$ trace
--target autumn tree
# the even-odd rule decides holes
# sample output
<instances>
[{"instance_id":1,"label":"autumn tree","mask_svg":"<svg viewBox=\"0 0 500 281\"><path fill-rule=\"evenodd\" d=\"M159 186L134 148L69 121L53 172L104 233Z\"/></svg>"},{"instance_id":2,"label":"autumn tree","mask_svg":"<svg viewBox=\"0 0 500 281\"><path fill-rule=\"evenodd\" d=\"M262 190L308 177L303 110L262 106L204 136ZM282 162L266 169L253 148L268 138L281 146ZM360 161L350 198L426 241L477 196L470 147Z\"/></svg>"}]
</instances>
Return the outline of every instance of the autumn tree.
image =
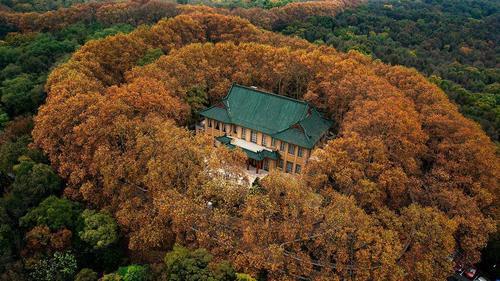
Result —
<instances>
[{"instance_id":1,"label":"autumn tree","mask_svg":"<svg viewBox=\"0 0 500 281\"><path fill-rule=\"evenodd\" d=\"M402 256L400 261L408 277L412 279L441 280L447 278L454 266L453 261L449 258L454 253L456 241L453 236L457 226L456 222L446 217L445 214L433 208L428 207L426 208L413 204L401 211L402 231L406 240L405 251Z\"/></svg>"},{"instance_id":2,"label":"autumn tree","mask_svg":"<svg viewBox=\"0 0 500 281\"><path fill-rule=\"evenodd\" d=\"M308 1L301 3L291 3L287 5L270 9L258 8L251 8L247 9L239 8L232 10L199 5L177 5L173 3L154 0L146 1L130 1L114 3L102 2L92 2L84 3L65 8L60 8L54 11L17 13L6 11L0 11L0 20L6 27L4 32L17 28L23 31L57 30L78 22L90 23L95 22L106 25L121 23L129 23L134 25L149 24L155 23L164 18L174 17L181 14L189 15L196 14L213 14L232 15L247 19L255 25L266 29L277 28L284 24L299 20L303 20L315 16L333 16L345 8L357 6L365 1L353 0Z\"/></svg>"},{"instance_id":3,"label":"autumn tree","mask_svg":"<svg viewBox=\"0 0 500 281\"><path fill-rule=\"evenodd\" d=\"M189 246L206 248L216 257L231 257L237 268L253 273L267 273L272 279L283 280L297 277L360 280L388 280L441 278L452 271L451 263L443 260L456 250L462 251L470 262L475 262L488 237L495 229L499 163L494 146L476 124L464 119L443 93L413 70L385 65L355 52L344 54L327 47L313 45L260 30L243 20L220 15L201 15L191 9L192 14L162 21L151 28L143 27L128 35L119 35L86 44L67 62L54 70L47 82L48 99L35 119L34 140L69 184L65 195L111 211L128 238L129 246L144 260L155 260L155 252L169 249L176 242ZM247 84L308 101L322 110L336 122L333 131L336 137L314 152L301 178L272 172L263 182L261 190L250 190L240 169L243 153L213 146L212 140L192 134L183 127L193 109L200 106L199 99L193 99L192 91L202 91L211 104L224 96L232 82ZM30 227L48 215L44 203L21 220ZM141 68L137 64L150 49L161 48L164 55ZM310 10L318 9L317 3L311 3Z\"/></svg>"}]
</instances>

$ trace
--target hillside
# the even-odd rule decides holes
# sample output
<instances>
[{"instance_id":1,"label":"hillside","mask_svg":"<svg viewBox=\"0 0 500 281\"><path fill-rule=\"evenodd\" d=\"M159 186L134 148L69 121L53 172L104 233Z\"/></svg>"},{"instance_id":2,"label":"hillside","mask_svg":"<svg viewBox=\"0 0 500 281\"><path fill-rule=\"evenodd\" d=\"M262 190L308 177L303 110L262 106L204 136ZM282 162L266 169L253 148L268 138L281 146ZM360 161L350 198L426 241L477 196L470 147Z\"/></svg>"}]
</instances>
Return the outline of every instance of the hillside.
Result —
<instances>
[{"instance_id":1,"label":"hillside","mask_svg":"<svg viewBox=\"0 0 500 281\"><path fill-rule=\"evenodd\" d=\"M377 17L390 21L391 12L403 14L426 4L421 37L436 38L423 33L435 12L493 22L497 14L494 5L448 7L445 1L413 4L404 1L389 7L375 3L344 11L362 1L320 1L273 4L266 2L211 2L212 7L152 1L135 2L87 3L47 12L26 13L0 12L0 21L4 22L0 47L1 89L0 179L3 187L0 202L0 280L442 280L453 274L456 260L472 265L478 263L489 238L496 236L500 163L491 131L484 131L453 95L444 83L454 83L478 99L489 98L497 80L476 91L474 83L445 75L454 66L466 68L475 67L486 74L497 71L494 46L482 44L497 35L491 31L461 39L475 42L471 57L454 50L462 42L457 40L448 52L441 54L418 40L404 42L399 21L391 21L391 29L377 32L378 46L370 35ZM188 129L199 121L198 111L221 100L233 83L251 86L308 103L334 122L328 139L314 153L299 175L274 170L249 188L245 178L246 153L221 146L215 148L211 139ZM406 55L388 56L396 47L400 55L415 49L412 61ZM488 121L489 107L483 106L483 118Z\"/></svg>"}]
</instances>

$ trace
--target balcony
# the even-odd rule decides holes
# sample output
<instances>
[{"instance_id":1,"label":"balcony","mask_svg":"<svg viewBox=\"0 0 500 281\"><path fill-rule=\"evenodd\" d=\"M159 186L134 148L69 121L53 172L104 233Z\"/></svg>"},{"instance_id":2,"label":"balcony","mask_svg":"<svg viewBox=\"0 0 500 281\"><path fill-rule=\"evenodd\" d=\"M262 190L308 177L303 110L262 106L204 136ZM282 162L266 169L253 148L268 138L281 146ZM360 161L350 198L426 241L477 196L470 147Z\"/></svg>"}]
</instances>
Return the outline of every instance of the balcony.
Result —
<instances>
[{"instance_id":1,"label":"balcony","mask_svg":"<svg viewBox=\"0 0 500 281\"><path fill-rule=\"evenodd\" d=\"M225 135L225 136L216 137L216 139L219 143L227 145L230 148L240 147L247 155L251 159L257 161L261 161L267 158L274 160L276 160L279 158L279 154L276 151L264 146L258 145L258 144L241 139Z\"/></svg>"}]
</instances>

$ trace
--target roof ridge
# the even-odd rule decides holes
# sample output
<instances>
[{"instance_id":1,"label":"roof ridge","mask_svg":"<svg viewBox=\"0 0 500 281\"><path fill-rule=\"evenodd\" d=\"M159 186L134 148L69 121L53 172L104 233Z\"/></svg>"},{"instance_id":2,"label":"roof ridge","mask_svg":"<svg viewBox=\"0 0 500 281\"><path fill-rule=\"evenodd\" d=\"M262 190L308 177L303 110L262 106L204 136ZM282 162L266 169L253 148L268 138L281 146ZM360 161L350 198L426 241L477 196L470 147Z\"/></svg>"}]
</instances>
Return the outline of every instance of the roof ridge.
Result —
<instances>
[{"instance_id":1,"label":"roof ridge","mask_svg":"<svg viewBox=\"0 0 500 281\"><path fill-rule=\"evenodd\" d=\"M258 87L247 86L235 83L234 82L231 88L228 93L228 96L233 86L238 86L236 87L244 88L251 91L269 95L284 99L295 102L300 103L305 105L310 106L306 101L301 101L303 100L296 99L283 95L277 94L273 92L272 92L257 88Z\"/></svg>"},{"instance_id":2,"label":"roof ridge","mask_svg":"<svg viewBox=\"0 0 500 281\"><path fill-rule=\"evenodd\" d=\"M199 113L201 113L207 111L212 108L214 108L216 104L214 104L210 106L199 111Z\"/></svg>"},{"instance_id":3,"label":"roof ridge","mask_svg":"<svg viewBox=\"0 0 500 281\"><path fill-rule=\"evenodd\" d=\"M227 116L231 123L233 123L232 113L231 112L228 99L226 98L228 97L225 97L220 101L224 104L226 111Z\"/></svg>"},{"instance_id":4,"label":"roof ridge","mask_svg":"<svg viewBox=\"0 0 500 281\"><path fill-rule=\"evenodd\" d=\"M301 127L304 132L304 134L309 142L309 143L311 142L311 138L305 127L302 125L300 121L296 123Z\"/></svg>"}]
</instances>

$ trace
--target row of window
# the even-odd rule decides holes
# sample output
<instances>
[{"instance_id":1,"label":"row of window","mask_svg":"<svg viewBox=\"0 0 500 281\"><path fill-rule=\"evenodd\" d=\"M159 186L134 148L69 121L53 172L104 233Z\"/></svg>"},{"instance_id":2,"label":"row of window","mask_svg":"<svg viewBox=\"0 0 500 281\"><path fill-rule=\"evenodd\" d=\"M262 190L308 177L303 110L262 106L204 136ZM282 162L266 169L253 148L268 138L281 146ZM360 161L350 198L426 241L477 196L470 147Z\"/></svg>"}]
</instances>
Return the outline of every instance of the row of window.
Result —
<instances>
[{"instance_id":1,"label":"row of window","mask_svg":"<svg viewBox=\"0 0 500 281\"><path fill-rule=\"evenodd\" d=\"M292 162L286 161L286 167L285 171L288 173L292 173L294 170L294 165ZM284 162L281 158L278 162L278 168L282 170L283 170L285 162L284 164ZM295 173L300 173L301 171L301 165L299 164L295 164Z\"/></svg>"},{"instance_id":2,"label":"row of window","mask_svg":"<svg viewBox=\"0 0 500 281\"><path fill-rule=\"evenodd\" d=\"M303 156L303 148L299 146L281 141L280 144L280 151L283 152L287 151L286 147L288 144L288 152L291 156L297 154L298 158ZM230 125L222 123L223 122L214 121L216 130L221 130L226 133L230 132ZM257 132L253 130L250 130L250 141L257 144ZM267 136L262 133L261 145L267 147ZM241 139L247 140L246 133L247 129L242 127L241 130ZM271 147L276 147L276 139L271 138ZM237 134L237 126L232 126L232 130L234 134ZM212 126L212 121L210 118L208 121L208 127L211 128Z\"/></svg>"},{"instance_id":3,"label":"row of window","mask_svg":"<svg viewBox=\"0 0 500 281\"><path fill-rule=\"evenodd\" d=\"M297 151L297 155L298 157L302 157L303 155L303 151L302 147L292 144L288 143L288 149L288 153L291 155L295 155L296 150ZM283 142L281 142L280 147L280 151L285 152L286 150L286 145L287 143ZM296 148L297 147L297 150Z\"/></svg>"}]
</instances>

